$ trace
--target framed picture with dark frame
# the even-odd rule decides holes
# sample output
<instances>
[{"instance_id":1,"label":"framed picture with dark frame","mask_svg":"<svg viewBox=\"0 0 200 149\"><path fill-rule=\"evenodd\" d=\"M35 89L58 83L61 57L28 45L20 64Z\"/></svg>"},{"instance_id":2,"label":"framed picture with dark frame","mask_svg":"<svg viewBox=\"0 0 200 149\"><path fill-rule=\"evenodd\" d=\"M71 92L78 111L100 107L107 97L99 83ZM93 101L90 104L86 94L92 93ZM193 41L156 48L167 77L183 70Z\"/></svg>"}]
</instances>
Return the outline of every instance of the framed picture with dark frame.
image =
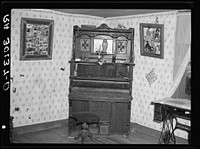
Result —
<instances>
[{"instance_id":1,"label":"framed picture with dark frame","mask_svg":"<svg viewBox=\"0 0 200 149\"><path fill-rule=\"evenodd\" d=\"M53 37L54 23L54 21L52 20L41 19L29 18L21 18L21 38L20 36L21 41L20 46L20 60L51 60L52 58Z\"/></svg>"},{"instance_id":2,"label":"framed picture with dark frame","mask_svg":"<svg viewBox=\"0 0 200 149\"><path fill-rule=\"evenodd\" d=\"M140 47L141 55L146 56L152 57L159 58L163 59L164 57L164 25L162 24L154 24L140 23Z\"/></svg>"}]
</instances>

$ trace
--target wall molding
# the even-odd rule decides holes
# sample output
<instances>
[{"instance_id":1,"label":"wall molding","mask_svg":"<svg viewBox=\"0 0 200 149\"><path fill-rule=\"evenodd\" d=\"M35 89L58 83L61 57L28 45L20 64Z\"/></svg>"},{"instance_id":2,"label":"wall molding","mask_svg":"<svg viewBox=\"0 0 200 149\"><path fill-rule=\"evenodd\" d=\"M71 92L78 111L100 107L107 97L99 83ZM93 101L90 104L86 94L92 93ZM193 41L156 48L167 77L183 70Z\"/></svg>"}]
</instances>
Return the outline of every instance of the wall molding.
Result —
<instances>
[{"instance_id":1,"label":"wall molding","mask_svg":"<svg viewBox=\"0 0 200 149\"><path fill-rule=\"evenodd\" d=\"M131 123L130 128L132 129L129 131L137 131L142 133L146 135L148 135L152 137L157 139L158 141L160 136L161 131L156 130L145 126L143 126L139 124L135 123ZM175 135L176 139L176 144L187 144L188 142L186 139L176 136Z\"/></svg>"},{"instance_id":2,"label":"wall molding","mask_svg":"<svg viewBox=\"0 0 200 149\"><path fill-rule=\"evenodd\" d=\"M98 20L100 21L105 19L102 17L100 17L89 15L80 14L66 13L61 12L50 9L21 9L19 10L30 12L45 13L57 15L69 17L85 18L87 18L91 19L89 18ZM16 10L15 8L14 10Z\"/></svg>"},{"instance_id":3,"label":"wall molding","mask_svg":"<svg viewBox=\"0 0 200 149\"><path fill-rule=\"evenodd\" d=\"M163 12L152 13L144 14L131 15L125 16L114 17L110 17L106 18L106 21L114 21L112 20L116 21L120 19L124 19L123 20L127 19L131 19L135 18L133 19L139 18L152 17L157 16L161 17L159 16L175 15L180 11L176 10L175 11Z\"/></svg>"},{"instance_id":4,"label":"wall molding","mask_svg":"<svg viewBox=\"0 0 200 149\"><path fill-rule=\"evenodd\" d=\"M36 124L23 126L17 127L14 128L14 135L18 135L26 133L34 132L39 131L50 129L61 127L69 125L68 124L68 119L64 119L62 120L61 120L49 122ZM67 130L66 131L67 133Z\"/></svg>"}]
</instances>

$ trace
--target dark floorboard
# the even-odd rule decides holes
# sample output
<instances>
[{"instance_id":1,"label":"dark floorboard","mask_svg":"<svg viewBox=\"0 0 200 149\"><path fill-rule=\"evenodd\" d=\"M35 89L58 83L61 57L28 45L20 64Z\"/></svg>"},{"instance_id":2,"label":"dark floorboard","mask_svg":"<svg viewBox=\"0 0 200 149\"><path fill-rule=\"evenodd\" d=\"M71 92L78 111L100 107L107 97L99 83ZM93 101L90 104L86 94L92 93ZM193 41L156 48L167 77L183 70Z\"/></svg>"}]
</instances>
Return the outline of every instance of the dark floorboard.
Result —
<instances>
[{"instance_id":1,"label":"dark floorboard","mask_svg":"<svg viewBox=\"0 0 200 149\"><path fill-rule=\"evenodd\" d=\"M52 144L50 143L58 144L56 143L67 144L79 144L81 143L80 140L74 140L73 137L77 135L78 132L73 132L69 137L67 127L57 127L59 128L54 128L40 131L27 133L25 134L18 135L14 137L14 143L37 143L35 144L45 143ZM100 135L94 134L94 138L98 139L95 141L97 142L93 142L88 138L85 142L85 144L158 144L158 140L159 136L155 137L152 136L136 130L132 131L131 131L130 135L127 137L123 135L117 134L113 134L109 136L107 135ZM182 143L185 144L185 143L186 142Z\"/></svg>"}]
</instances>

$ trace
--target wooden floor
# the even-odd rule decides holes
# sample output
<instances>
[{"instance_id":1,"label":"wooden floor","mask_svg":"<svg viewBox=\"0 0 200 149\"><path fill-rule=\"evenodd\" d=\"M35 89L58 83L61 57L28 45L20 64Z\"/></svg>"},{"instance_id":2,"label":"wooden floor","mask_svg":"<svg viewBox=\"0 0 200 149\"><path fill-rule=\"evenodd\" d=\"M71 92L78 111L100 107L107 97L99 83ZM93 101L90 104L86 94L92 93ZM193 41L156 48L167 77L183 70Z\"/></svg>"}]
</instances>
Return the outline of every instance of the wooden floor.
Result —
<instances>
[{"instance_id":1,"label":"wooden floor","mask_svg":"<svg viewBox=\"0 0 200 149\"><path fill-rule=\"evenodd\" d=\"M66 127L57 127L59 128L54 128L40 131L27 133L15 136L14 139L14 143L35 143L39 144L42 143L42 144L46 143L51 144L51 143L55 144L59 143L60 144L79 144L81 143L80 140L74 140L74 138L73 137L77 135L78 132L74 132L71 136L68 136L68 128ZM96 138L96 140L97 141L93 142L89 139L88 138L85 142L85 144L158 144L158 140L159 136L154 137L137 130L131 129L131 133L130 133L129 137L123 136L125 135L113 134L109 136L107 135L95 135L94 133L94 138ZM186 144L187 144L187 142L186 140L181 143Z\"/></svg>"}]
</instances>

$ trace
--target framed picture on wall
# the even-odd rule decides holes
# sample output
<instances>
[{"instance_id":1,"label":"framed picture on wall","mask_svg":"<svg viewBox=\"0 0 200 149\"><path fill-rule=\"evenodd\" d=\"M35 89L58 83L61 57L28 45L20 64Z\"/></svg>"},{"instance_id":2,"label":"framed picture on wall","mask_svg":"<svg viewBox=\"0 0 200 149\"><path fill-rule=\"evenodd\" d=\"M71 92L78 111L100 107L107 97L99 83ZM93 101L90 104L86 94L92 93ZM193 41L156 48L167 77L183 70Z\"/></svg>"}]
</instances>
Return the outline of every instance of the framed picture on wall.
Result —
<instances>
[{"instance_id":1,"label":"framed picture on wall","mask_svg":"<svg viewBox=\"0 0 200 149\"><path fill-rule=\"evenodd\" d=\"M146 56L159 58L163 59L164 57L164 25L162 24L152 24L140 23L140 47L141 55Z\"/></svg>"},{"instance_id":2,"label":"framed picture on wall","mask_svg":"<svg viewBox=\"0 0 200 149\"><path fill-rule=\"evenodd\" d=\"M25 18L21 18L21 25L20 50L20 60L48 60L52 59L52 55L53 37L53 32L54 22L53 20Z\"/></svg>"}]
</instances>

